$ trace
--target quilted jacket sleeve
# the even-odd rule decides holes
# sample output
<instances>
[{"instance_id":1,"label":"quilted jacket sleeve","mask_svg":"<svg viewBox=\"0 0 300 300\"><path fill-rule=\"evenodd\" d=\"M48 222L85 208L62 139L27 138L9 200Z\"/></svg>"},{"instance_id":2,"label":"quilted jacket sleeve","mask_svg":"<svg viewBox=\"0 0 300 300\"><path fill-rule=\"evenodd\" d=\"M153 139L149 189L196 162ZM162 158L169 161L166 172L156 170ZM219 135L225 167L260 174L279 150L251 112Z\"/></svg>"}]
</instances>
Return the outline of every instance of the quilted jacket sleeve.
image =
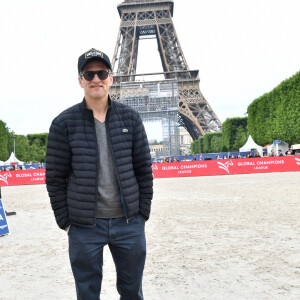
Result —
<instances>
[{"instance_id":1,"label":"quilted jacket sleeve","mask_svg":"<svg viewBox=\"0 0 300 300\"><path fill-rule=\"evenodd\" d=\"M69 145L66 127L61 124L55 119L52 123L49 132L47 149L46 168L46 185L50 200L57 224L61 229L65 229L70 223L67 202L67 193L68 179L71 169L71 153Z\"/></svg>"},{"instance_id":2,"label":"quilted jacket sleeve","mask_svg":"<svg viewBox=\"0 0 300 300\"><path fill-rule=\"evenodd\" d=\"M139 187L140 195L139 202L139 206L140 214L145 218L143 219L148 220L150 215L151 203L153 196L153 181L152 166L150 152L146 133L140 115L137 115L137 119L134 126L133 131L133 166L135 174Z\"/></svg>"}]
</instances>

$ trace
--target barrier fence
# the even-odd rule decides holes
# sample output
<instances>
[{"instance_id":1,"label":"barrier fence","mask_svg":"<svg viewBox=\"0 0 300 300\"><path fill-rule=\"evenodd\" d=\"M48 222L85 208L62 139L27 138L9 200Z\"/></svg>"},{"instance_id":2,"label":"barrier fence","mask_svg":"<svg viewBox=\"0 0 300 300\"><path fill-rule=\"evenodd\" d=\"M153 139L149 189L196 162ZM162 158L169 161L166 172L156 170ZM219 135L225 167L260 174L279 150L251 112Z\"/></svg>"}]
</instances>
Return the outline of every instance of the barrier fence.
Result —
<instances>
[{"instance_id":1,"label":"barrier fence","mask_svg":"<svg viewBox=\"0 0 300 300\"><path fill-rule=\"evenodd\" d=\"M274 157L260 158L238 159L210 160L173 163L161 163L153 164L153 170L154 178L184 177L193 176L225 175L256 173L283 172L300 171L300 157L289 156L287 157Z\"/></svg>"},{"instance_id":2,"label":"barrier fence","mask_svg":"<svg viewBox=\"0 0 300 300\"><path fill-rule=\"evenodd\" d=\"M285 172L300 171L300 156L285 156L283 157L251 158L249 159L233 159L198 161L163 163L152 164L154 178L186 177L195 176L226 175L254 173ZM28 170L4 171L0 172L0 186L28 185L35 184L45 184L45 169Z\"/></svg>"}]
</instances>

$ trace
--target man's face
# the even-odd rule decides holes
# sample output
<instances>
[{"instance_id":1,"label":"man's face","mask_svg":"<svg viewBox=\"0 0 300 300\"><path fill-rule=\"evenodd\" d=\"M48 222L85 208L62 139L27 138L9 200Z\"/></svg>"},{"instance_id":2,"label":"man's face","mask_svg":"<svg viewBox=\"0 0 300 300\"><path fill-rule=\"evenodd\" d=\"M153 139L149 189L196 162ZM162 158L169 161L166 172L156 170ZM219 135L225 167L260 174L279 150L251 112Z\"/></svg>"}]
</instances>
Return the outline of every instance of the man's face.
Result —
<instances>
[{"instance_id":1,"label":"man's face","mask_svg":"<svg viewBox=\"0 0 300 300\"><path fill-rule=\"evenodd\" d=\"M88 100L96 100L101 99L109 97L108 96L109 89L113 82L113 77L111 73L106 80L100 80L96 74L93 79L89 81L84 78L83 76L78 78L80 86L84 89L85 98ZM93 62L88 63L83 70L82 73L83 74L88 71L108 70L105 64L99 61L91 61Z\"/></svg>"}]
</instances>

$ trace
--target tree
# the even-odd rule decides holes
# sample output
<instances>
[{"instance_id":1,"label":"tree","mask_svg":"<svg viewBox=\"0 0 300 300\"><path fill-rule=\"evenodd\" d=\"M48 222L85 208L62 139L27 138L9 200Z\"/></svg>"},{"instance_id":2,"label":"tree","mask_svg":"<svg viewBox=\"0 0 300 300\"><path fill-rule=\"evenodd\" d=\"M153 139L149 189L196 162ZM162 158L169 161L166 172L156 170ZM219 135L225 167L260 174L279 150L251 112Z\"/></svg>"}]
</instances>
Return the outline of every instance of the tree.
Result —
<instances>
[{"instance_id":1,"label":"tree","mask_svg":"<svg viewBox=\"0 0 300 300\"><path fill-rule=\"evenodd\" d=\"M263 145L270 143L274 140L279 139L291 144L300 142L300 117L299 119L300 111L300 71L293 76L281 83L271 91L254 100L248 107L248 128L253 138L258 144Z\"/></svg>"},{"instance_id":2,"label":"tree","mask_svg":"<svg viewBox=\"0 0 300 300\"><path fill-rule=\"evenodd\" d=\"M247 133L245 132L245 128L243 126L239 126L236 131L236 137L234 141L232 151L239 151L239 150L247 141Z\"/></svg>"},{"instance_id":3,"label":"tree","mask_svg":"<svg viewBox=\"0 0 300 300\"><path fill-rule=\"evenodd\" d=\"M0 160L5 161L8 159L10 154L8 150L8 147L9 133L6 127L6 123L4 123L1 119L0 121Z\"/></svg>"},{"instance_id":4,"label":"tree","mask_svg":"<svg viewBox=\"0 0 300 300\"><path fill-rule=\"evenodd\" d=\"M23 135L14 135L16 136L15 143L15 148L16 152L15 154L18 159L22 161L26 162L30 161L30 148L27 137Z\"/></svg>"},{"instance_id":5,"label":"tree","mask_svg":"<svg viewBox=\"0 0 300 300\"><path fill-rule=\"evenodd\" d=\"M48 133L34 134L30 134L26 136L22 135L17 135L12 131L8 130L5 123L0 119L0 160L6 161L9 157L14 148L14 141L15 143L16 157L20 160L26 162L32 161L37 162L45 162L46 158L46 153L48 138ZM13 137L15 137L15 142L13 138Z\"/></svg>"},{"instance_id":6,"label":"tree","mask_svg":"<svg viewBox=\"0 0 300 300\"><path fill-rule=\"evenodd\" d=\"M215 132L211 140L211 152L218 153L216 152L221 152L223 147L222 132Z\"/></svg>"},{"instance_id":7,"label":"tree","mask_svg":"<svg viewBox=\"0 0 300 300\"><path fill-rule=\"evenodd\" d=\"M247 117L243 117L245 118L228 118L224 121L222 125L223 127L223 151L238 151L239 148L246 142L247 138Z\"/></svg>"}]
</instances>

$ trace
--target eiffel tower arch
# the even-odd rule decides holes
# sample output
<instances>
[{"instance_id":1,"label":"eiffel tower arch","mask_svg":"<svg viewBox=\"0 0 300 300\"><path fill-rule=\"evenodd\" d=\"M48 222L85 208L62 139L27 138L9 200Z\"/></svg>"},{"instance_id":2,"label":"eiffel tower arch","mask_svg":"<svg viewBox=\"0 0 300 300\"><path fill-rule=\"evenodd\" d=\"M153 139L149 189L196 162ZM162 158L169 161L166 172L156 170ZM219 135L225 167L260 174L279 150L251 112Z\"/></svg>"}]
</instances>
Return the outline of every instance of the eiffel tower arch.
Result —
<instances>
[{"instance_id":1,"label":"eiffel tower arch","mask_svg":"<svg viewBox=\"0 0 300 300\"><path fill-rule=\"evenodd\" d=\"M169 124L160 112L165 111L170 117L170 112L176 112L177 124L185 128L194 140L208 132L221 130L221 122L201 92L199 85L199 70L190 70L184 55L172 20L174 7L174 2L169 0L125 0L117 6L120 17L120 26L112 62L114 77L114 83L111 89L110 94L113 100L124 102L135 107L142 115L143 119L152 120L156 118L162 118L162 124ZM163 72L143 74L136 74L139 40L153 38L157 40L158 51L161 59ZM157 99L158 94L170 100L163 101ZM143 81L148 82L146 89ZM153 95L153 90L157 91L157 95ZM174 105L175 101L177 106L177 111ZM162 87L165 93L160 92ZM174 115L171 123L174 124ZM156 100L155 110L153 104ZM174 140L174 136L168 138ZM153 77L157 79L151 81ZM147 105L151 102L152 106Z\"/></svg>"}]
</instances>

